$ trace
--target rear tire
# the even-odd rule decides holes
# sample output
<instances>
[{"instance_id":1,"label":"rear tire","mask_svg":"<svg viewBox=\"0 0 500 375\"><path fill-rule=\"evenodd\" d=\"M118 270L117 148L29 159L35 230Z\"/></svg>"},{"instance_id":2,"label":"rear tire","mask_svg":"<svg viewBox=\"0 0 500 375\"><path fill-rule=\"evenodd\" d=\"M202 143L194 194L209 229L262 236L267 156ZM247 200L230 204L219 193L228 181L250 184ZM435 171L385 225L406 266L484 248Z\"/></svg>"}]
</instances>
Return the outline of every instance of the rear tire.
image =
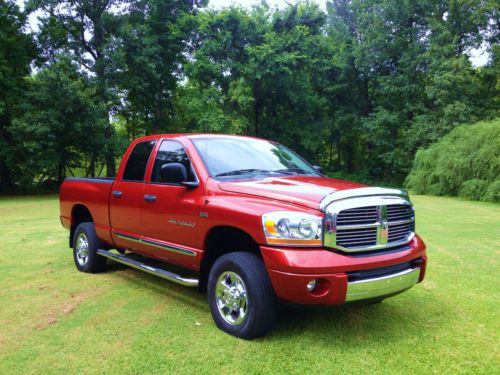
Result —
<instances>
[{"instance_id":1,"label":"rear tire","mask_svg":"<svg viewBox=\"0 0 500 375\"><path fill-rule=\"evenodd\" d=\"M104 271L106 267L106 258L98 254L97 251L100 247L100 242L97 236L94 223L90 222L85 222L80 224L79 224L75 231L73 241L73 254L76 267L79 271L89 273L95 273Z\"/></svg>"},{"instance_id":2,"label":"rear tire","mask_svg":"<svg viewBox=\"0 0 500 375\"><path fill-rule=\"evenodd\" d=\"M276 297L263 262L254 254L243 252L235 252L224 255L215 261L209 273L208 286L208 301L214 321L220 329L234 336L246 339L252 339L264 335L272 329L275 323L277 314Z\"/></svg>"}]
</instances>

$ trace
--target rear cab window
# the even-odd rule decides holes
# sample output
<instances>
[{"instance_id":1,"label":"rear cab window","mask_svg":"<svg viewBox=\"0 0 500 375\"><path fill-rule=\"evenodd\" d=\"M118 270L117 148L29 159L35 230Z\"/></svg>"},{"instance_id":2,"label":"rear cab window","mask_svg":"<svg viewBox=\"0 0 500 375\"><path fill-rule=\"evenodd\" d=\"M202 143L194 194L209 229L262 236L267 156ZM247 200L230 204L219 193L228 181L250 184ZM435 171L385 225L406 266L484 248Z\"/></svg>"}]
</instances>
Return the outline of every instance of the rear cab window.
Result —
<instances>
[{"instance_id":1,"label":"rear cab window","mask_svg":"<svg viewBox=\"0 0 500 375\"><path fill-rule=\"evenodd\" d=\"M126 164L122 179L124 181L137 181L141 182L144 181L147 165L156 141L144 141L136 144L134 148L130 154Z\"/></svg>"}]
</instances>

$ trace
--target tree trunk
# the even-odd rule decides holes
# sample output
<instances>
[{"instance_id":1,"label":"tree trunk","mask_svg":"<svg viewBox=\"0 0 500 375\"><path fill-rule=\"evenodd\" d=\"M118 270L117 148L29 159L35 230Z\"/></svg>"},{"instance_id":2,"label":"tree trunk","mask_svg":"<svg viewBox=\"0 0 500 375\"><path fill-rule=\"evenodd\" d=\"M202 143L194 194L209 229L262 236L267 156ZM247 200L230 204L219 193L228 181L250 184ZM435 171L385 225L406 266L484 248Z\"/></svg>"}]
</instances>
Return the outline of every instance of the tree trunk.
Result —
<instances>
[{"instance_id":1,"label":"tree trunk","mask_svg":"<svg viewBox=\"0 0 500 375\"><path fill-rule=\"evenodd\" d=\"M254 124L255 136L258 137L259 135L259 114L260 116L259 109L260 111L258 104L256 103L254 107Z\"/></svg>"},{"instance_id":2,"label":"tree trunk","mask_svg":"<svg viewBox=\"0 0 500 375\"><path fill-rule=\"evenodd\" d=\"M258 80L255 80L252 87L252 92L254 100L253 106L254 124L254 128L255 134L253 134L257 137L259 136L260 128L259 130L260 124L260 109L261 104L259 99L260 95L260 84Z\"/></svg>"},{"instance_id":3,"label":"tree trunk","mask_svg":"<svg viewBox=\"0 0 500 375\"><path fill-rule=\"evenodd\" d=\"M337 168L340 172L341 166L341 140L340 135L337 140Z\"/></svg>"},{"instance_id":4,"label":"tree trunk","mask_svg":"<svg viewBox=\"0 0 500 375\"><path fill-rule=\"evenodd\" d=\"M10 171L8 167L4 161L0 159L0 192L10 191L12 187L12 183Z\"/></svg>"},{"instance_id":5,"label":"tree trunk","mask_svg":"<svg viewBox=\"0 0 500 375\"><path fill-rule=\"evenodd\" d=\"M13 186L12 175L9 167L3 155L0 158L0 192L5 191L11 191ZM10 145L12 141L8 135L7 131L0 128L0 140L2 140L5 145ZM6 126L7 121L7 117L0 118L0 121L4 122L0 126Z\"/></svg>"},{"instance_id":6,"label":"tree trunk","mask_svg":"<svg viewBox=\"0 0 500 375\"><path fill-rule=\"evenodd\" d=\"M114 131L109 120L109 100L106 85L106 76L104 58L103 52L104 48L104 35L102 21L102 15L104 10L103 5L101 0L94 0L92 4L93 8L92 17L94 37L95 55L95 70L98 80L98 94L99 100L103 106L104 135L106 143L105 156L107 171L107 177L114 177L116 173L116 168L115 164L113 139Z\"/></svg>"},{"instance_id":7,"label":"tree trunk","mask_svg":"<svg viewBox=\"0 0 500 375\"><path fill-rule=\"evenodd\" d=\"M58 179L57 181L59 186L62 183L65 177L65 162L64 155L63 153L63 158L60 159L58 165Z\"/></svg>"}]
</instances>

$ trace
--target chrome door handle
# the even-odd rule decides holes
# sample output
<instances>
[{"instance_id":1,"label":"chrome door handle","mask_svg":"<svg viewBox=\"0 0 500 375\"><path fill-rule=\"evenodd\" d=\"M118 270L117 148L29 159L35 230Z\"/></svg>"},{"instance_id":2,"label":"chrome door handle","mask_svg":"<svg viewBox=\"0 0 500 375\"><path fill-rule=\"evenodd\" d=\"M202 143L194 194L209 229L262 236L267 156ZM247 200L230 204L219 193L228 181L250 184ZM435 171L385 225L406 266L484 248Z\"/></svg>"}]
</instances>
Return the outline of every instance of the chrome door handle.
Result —
<instances>
[{"instance_id":1,"label":"chrome door handle","mask_svg":"<svg viewBox=\"0 0 500 375\"><path fill-rule=\"evenodd\" d=\"M120 191L113 191L112 193L115 198L119 198L124 194Z\"/></svg>"},{"instance_id":2,"label":"chrome door handle","mask_svg":"<svg viewBox=\"0 0 500 375\"><path fill-rule=\"evenodd\" d=\"M157 198L155 195L144 195L144 200L150 202L155 202Z\"/></svg>"}]
</instances>

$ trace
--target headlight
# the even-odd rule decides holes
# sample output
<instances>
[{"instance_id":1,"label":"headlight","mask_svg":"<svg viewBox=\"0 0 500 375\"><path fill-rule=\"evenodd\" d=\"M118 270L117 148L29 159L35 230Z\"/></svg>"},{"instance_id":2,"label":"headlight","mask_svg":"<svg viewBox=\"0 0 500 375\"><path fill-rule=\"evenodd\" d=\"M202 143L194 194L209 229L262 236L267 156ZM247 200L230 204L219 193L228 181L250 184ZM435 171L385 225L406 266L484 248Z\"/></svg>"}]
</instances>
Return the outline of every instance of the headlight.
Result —
<instances>
[{"instance_id":1,"label":"headlight","mask_svg":"<svg viewBox=\"0 0 500 375\"><path fill-rule=\"evenodd\" d=\"M307 246L322 246L322 217L298 212L288 211L278 211L269 213L262 215L262 221L264 233L268 244L276 245Z\"/></svg>"}]
</instances>

